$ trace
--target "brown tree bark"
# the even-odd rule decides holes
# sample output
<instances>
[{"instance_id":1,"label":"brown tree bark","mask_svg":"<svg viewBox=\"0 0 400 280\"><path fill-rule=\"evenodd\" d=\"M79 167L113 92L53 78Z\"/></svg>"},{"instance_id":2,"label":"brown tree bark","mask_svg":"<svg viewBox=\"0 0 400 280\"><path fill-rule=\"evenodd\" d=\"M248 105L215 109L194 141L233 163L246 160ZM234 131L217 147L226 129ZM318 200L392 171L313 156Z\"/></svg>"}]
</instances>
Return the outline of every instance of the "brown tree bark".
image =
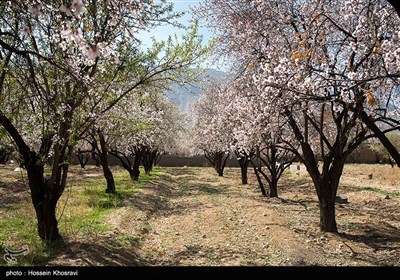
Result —
<instances>
[{"instance_id":1,"label":"brown tree bark","mask_svg":"<svg viewBox=\"0 0 400 280\"><path fill-rule=\"evenodd\" d=\"M6 164L9 158L10 154L10 152L5 149L0 149L0 164Z\"/></svg>"},{"instance_id":2,"label":"brown tree bark","mask_svg":"<svg viewBox=\"0 0 400 280\"><path fill-rule=\"evenodd\" d=\"M209 161L216 171L218 175L222 177L223 175L224 169L226 165L227 160L229 156L229 154L227 154L224 152L205 152L205 156L208 161Z\"/></svg>"},{"instance_id":3,"label":"brown tree bark","mask_svg":"<svg viewBox=\"0 0 400 280\"><path fill-rule=\"evenodd\" d=\"M278 197L278 193L277 189L278 185L278 180L274 179L269 182L269 197L272 198L276 198Z\"/></svg>"},{"instance_id":4,"label":"brown tree bark","mask_svg":"<svg viewBox=\"0 0 400 280\"><path fill-rule=\"evenodd\" d=\"M37 224L39 237L44 241L50 241L62 239L59 233L58 224L56 217L56 209L57 203L63 192L65 187L68 169L69 165L63 162L72 154L72 150L68 145L61 146L57 144L54 149L56 154L53 158L55 163L52 169L50 178L46 179L44 175L44 163L40 156L30 149L9 119L0 111L0 123L7 131L13 139L23 159L23 163L27 171L29 188L30 188L32 201L37 217ZM49 147L50 136L42 140L42 145L39 151L45 154ZM63 133L68 133L69 128L66 126L59 134L68 137Z\"/></svg>"},{"instance_id":5,"label":"brown tree bark","mask_svg":"<svg viewBox=\"0 0 400 280\"><path fill-rule=\"evenodd\" d=\"M317 184L317 193L319 201L320 215L320 227L321 231L326 232L334 232L334 233L338 232L337 228L335 212L335 203L338 186L338 181L331 175L327 174L323 174L320 183Z\"/></svg>"},{"instance_id":6,"label":"brown tree bark","mask_svg":"<svg viewBox=\"0 0 400 280\"><path fill-rule=\"evenodd\" d=\"M260 189L263 196L267 197L267 193L266 191L260 175L257 167L253 162L252 160L251 163L252 164L254 173L256 176Z\"/></svg>"},{"instance_id":7,"label":"brown tree bark","mask_svg":"<svg viewBox=\"0 0 400 280\"><path fill-rule=\"evenodd\" d=\"M239 157L238 161L240 166L241 172L241 180L243 185L249 184L248 183L248 171L249 161L247 157Z\"/></svg>"},{"instance_id":8,"label":"brown tree bark","mask_svg":"<svg viewBox=\"0 0 400 280\"><path fill-rule=\"evenodd\" d=\"M124 169L128 171L129 174L132 181L136 181L139 179L140 171L140 163L142 159L143 151L141 148L134 148L133 147L132 152L129 156L123 152L119 151L116 149L111 149L110 153L120 161L120 163Z\"/></svg>"},{"instance_id":9,"label":"brown tree bark","mask_svg":"<svg viewBox=\"0 0 400 280\"><path fill-rule=\"evenodd\" d=\"M106 143L103 133L99 130L97 132L99 137L100 147L100 149L98 149L98 154L100 161L100 163L103 169L103 173L106 180L107 185L106 190L105 192L114 194L116 191L114 178L112 172L109 167L108 160L108 154L107 150Z\"/></svg>"},{"instance_id":10,"label":"brown tree bark","mask_svg":"<svg viewBox=\"0 0 400 280\"><path fill-rule=\"evenodd\" d=\"M88 162L90 158L90 154L85 151L81 151L79 148L76 154L77 157L81 168L84 169Z\"/></svg>"},{"instance_id":11,"label":"brown tree bark","mask_svg":"<svg viewBox=\"0 0 400 280\"><path fill-rule=\"evenodd\" d=\"M382 131L368 115L363 111L359 113L362 121L363 121L368 128L372 130L372 131L380 141L394 160L399 168L400 166L400 155L399 150L398 152L395 146L394 146Z\"/></svg>"},{"instance_id":12,"label":"brown tree bark","mask_svg":"<svg viewBox=\"0 0 400 280\"><path fill-rule=\"evenodd\" d=\"M52 188L49 185L49 181L44 179L44 170L43 165L37 163L37 159L32 158L26 165L32 202L36 213L39 237L45 241L50 241L63 239L59 233L58 224L56 217L56 205L61 194L56 192L57 188Z\"/></svg>"},{"instance_id":13,"label":"brown tree bark","mask_svg":"<svg viewBox=\"0 0 400 280\"><path fill-rule=\"evenodd\" d=\"M151 171L152 171L155 160L157 154L157 150L151 151L151 149L147 147L143 149L144 150L142 158L142 161L145 172L148 175L150 175Z\"/></svg>"}]
</instances>

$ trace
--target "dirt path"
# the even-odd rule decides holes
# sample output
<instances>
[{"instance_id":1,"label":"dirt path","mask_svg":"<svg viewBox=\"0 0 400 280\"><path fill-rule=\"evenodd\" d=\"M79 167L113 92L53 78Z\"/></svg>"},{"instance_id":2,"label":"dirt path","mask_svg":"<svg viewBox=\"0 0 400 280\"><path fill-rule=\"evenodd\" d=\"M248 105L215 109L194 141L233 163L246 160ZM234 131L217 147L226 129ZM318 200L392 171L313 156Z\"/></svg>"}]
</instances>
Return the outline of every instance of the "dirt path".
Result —
<instances>
[{"instance_id":1,"label":"dirt path","mask_svg":"<svg viewBox=\"0 0 400 280\"><path fill-rule=\"evenodd\" d=\"M168 206L157 212L149 221L150 231L141 250L152 253L147 257L151 264L157 265L281 265L293 258L298 258L291 248L295 242L297 248L301 250L301 245L293 235L291 231L283 227L285 220L280 214L271 209L267 209L263 198L249 188L232 185L232 180L228 173L226 178L217 178L210 169L189 169L193 174L187 174L183 169L170 169L166 176L165 181L170 182L170 186L159 186L163 188L169 188L166 192ZM275 235L276 230L280 235Z\"/></svg>"},{"instance_id":2,"label":"dirt path","mask_svg":"<svg viewBox=\"0 0 400 280\"><path fill-rule=\"evenodd\" d=\"M318 230L318 216L317 203L311 186L304 180L296 178L296 187L290 184L290 179L284 179L285 188L281 190L283 199L270 199L262 197L255 185L241 186L239 181L238 170L228 169L224 178L217 177L211 168L166 168L157 181L146 185L141 191L110 215L107 223L114 229L105 235L73 245L51 264L64 265L211 265L376 265L399 265L398 240L398 224L387 221L393 228L393 236L386 236L385 240L373 240L369 243L368 236L358 235L350 228L342 228L348 235L321 234ZM351 216L353 224L364 217L353 205L338 207L338 221L342 223ZM295 192L289 190L295 187L303 190ZM386 246L377 247L378 241ZM398 201L392 200L393 205L398 205ZM361 217L356 221L357 214Z\"/></svg>"}]
</instances>

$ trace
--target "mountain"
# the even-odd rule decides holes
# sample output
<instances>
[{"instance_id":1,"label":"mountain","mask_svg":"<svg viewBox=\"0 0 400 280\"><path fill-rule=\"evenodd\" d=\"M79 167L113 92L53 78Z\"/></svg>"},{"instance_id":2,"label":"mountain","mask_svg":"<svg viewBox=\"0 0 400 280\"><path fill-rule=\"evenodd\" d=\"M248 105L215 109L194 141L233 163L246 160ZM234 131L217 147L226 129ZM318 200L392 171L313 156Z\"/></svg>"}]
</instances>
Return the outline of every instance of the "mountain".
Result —
<instances>
[{"instance_id":1,"label":"mountain","mask_svg":"<svg viewBox=\"0 0 400 280\"><path fill-rule=\"evenodd\" d=\"M205 69L203 74L201 76L199 82L196 82L182 86L178 84L174 83L170 86L171 90L167 94L167 98L171 100L179 109L182 113L186 113L186 114L190 113L193 103L197 101L203 94L202 88L207 84L207 80L214 80L223 79L227 74L223 72L213 69Z\"/></svg>"}]
</instances>

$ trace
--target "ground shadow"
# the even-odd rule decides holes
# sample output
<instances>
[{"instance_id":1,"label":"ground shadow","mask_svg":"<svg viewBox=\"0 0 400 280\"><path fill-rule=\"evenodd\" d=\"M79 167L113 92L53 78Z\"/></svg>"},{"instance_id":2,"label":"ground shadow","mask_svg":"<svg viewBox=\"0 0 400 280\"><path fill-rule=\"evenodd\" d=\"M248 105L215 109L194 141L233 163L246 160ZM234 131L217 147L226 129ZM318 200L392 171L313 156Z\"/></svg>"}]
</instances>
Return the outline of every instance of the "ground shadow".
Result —
<instances>
[{"instance_id":1,"label":"ground shadow","mask_svg":"<svg viewBox=\"0 0 400 280\"><path fill-rule=\"evenodd\" d=\"M16 205L25 200L29 197L29 189L27 185L22 180L18 180L18 181L12 183L8 183L0 182L0 207L5 209L14 207L12 205Z\"/></svg>"},{"instance_id":2,"label":"ground shadow","mask_svg":"<svg viewBox=\"0 0 400 280\"><path fill-rule=\"evenodd\" d=\"M59 260L56 256L48 265L54 265L61 266L65 265L72 266L70 265L79 266L142 266L148 263L142 258L138 252L140 247L140 243L138 239L130 239L122 244L117 243L117 236L110 237L105 237L98 239L95 241L75 241L67 243L68 248L58 254ZM67 263L66 264L62 263L64 259Z\"/></svg>"},{"instance_id":3,"label":"ground shadow","mask_svg":"<svg viewBox=\"0 0 400 280\"><path fill-rule=\"evenodd\" d=\"M400 229L393 226L386 222L382 222L378 225L361 223L356 223L356 227L364 233L360 234L352 234L344 233L341 235L342 237L357 243L363 243L368 246L375 250L396 249L400 249ZM394 246L388 246L389 243L393 243L397 245Z\"/></svg>"},{"instance_id":4,"label":"ground shadow","mask_svg":"<svg viewBox=\"0 0 400 280\"><path fill-rule=\"evenodd\" d=\"M340 234L343 240L351 241L354 243L360 243L369 247L373 250L369 253L364 250L363 255L353 251L353 255L352 258L371 262L376 265L399 265L400 253L400 229L397 228L385 222L382 222L378 225L357 223L356 227L363 232L359 234L348 233L344 232ZM391 255L391 258L380 258L381 254Z\"/></svg>"},{"instance_id":5,"label":"ground shadow","mask_svg":"<svg viewBox=\"0 0 400 280\"><path fill-rule=\"evenodd\" d=\"M188 196L184 192L180 192L175 190L171 190L171 188L163 184L151 182L146 185L147 192L140 192L136 194L132 197L124 201L122 206L134 207L146 214L147 218L150 218L155 215L160 216L178 215L182 215L190 211L195 211L203 205L199 202L194 200L190 200L183 202L181 200L179 204L174 204L172 200L177 197L184 196Z\"/></svg>"}]
</instances>

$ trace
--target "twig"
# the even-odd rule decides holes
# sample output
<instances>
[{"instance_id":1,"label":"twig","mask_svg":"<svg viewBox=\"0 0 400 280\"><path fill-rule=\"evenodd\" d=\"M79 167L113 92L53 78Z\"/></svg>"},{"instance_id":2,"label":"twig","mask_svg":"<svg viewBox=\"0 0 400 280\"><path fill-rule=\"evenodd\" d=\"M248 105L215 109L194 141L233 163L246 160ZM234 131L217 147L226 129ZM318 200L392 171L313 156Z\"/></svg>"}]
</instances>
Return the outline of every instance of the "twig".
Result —
<instances>
[{"instance_id":1,"label":"twig","mask_svg":"<svg viewBox=\"0 0 400 280\"><path fill-rule=\"evenodd\" d=\"M355 252L348 244L347 245L345 241L342 241L344 245L346 245L351 251L354 256L355 254L356 256L357 252Z\"/></svg>"},{"instance_id":2,"label":"twig","mask_svg":"<svg viewBox=\"0 0 400 280\"><path fill-rule=\"evenodd\" d=\"M58 223L59 223L62 217L64 212L70 196L72 192L72 186L70 186L69 189L67 197L64 205L63 206L61 213L58 219L57 218Z\"/></svg>"},{"instance_id":3,"label":"twig","mask_svg":"<svg viewBox=\"0 0 400 280\"><path fill-rule=\"evenodd\" d=\"M24 180L26 180L23 173L23 168L19 167L21 166L21 162L18 160L17 160L19 168L20 168L20 174L22 182L25 185L29 185L29 183ZM31 194L30 190L29 188L25 188L25 190L30 196Z\"/></svg>"}]
</instances>

